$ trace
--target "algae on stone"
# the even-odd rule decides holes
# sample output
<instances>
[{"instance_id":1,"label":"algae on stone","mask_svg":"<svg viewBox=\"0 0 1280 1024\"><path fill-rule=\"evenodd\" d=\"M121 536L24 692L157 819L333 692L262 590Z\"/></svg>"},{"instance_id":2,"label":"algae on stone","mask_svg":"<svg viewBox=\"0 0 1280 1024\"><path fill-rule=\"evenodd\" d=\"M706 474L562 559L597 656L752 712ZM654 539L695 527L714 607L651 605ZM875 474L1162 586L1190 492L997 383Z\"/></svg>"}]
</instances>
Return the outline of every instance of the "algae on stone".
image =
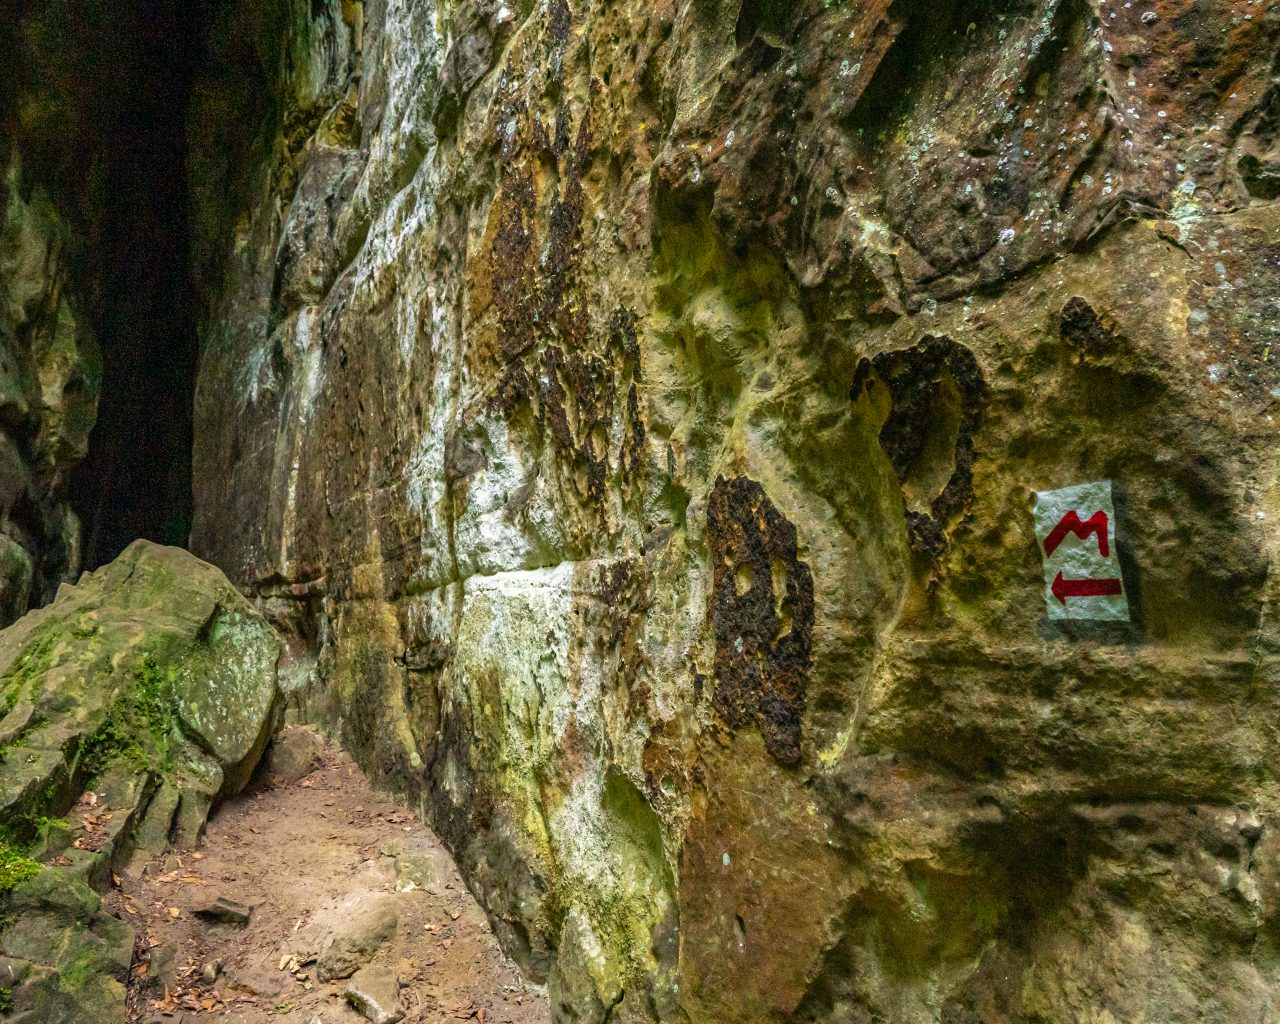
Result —
<instances>
[{"instance_id":1,"label":"algae on stone","mask_svg":"<svg viewBox=\"0 0 1280 1024\"><path fill-rule=\"evenodd\" d=\"M199 218L207 281L196 417L194 548L263 600L292 606L290 643L315 657L306 707L336 726L371 772L419 796L509 948L569 1021L1033 1022L1083 1019L1222 1024L1280 1010L1276 796L1276 366L1276 8L1263 3L898 2L389 2L278 6L292 63L243 56L273 44L259 5L231 2L213 33L205 97L264 93L276 102L254 165ZM1034 492L1107 478L1121 495L1136 614L1123 632L1049 624L1031 503ZM209 107L192 113L199 180L215 177L226 147L199 142L243 131Z\"/></svg>"}]
</instances>

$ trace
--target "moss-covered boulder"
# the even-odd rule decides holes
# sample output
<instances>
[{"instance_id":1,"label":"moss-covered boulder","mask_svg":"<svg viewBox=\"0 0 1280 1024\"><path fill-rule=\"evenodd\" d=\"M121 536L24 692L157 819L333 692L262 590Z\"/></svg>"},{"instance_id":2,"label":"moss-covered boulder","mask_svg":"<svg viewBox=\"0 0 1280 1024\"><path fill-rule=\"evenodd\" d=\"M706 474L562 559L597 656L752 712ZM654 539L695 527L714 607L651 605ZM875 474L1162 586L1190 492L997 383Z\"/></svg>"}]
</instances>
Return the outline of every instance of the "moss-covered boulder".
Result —
<instances>
[{"instance_id":1,"label":"moss-covered boulder","mask_svg":"<svg viewBox=\"0 0 1280 1024\"><path fill-rule=\"evenodd\" d=\"M62 589L52 605L30 613L0 634L0 882L9 904L0 940L0 953L11 965L9 1002L16 1020L124 1020L124 986L133 946L132 929L103 912L94 893L132 853L195 841L214 802L246 784L277 722L279 639L219 570L181 550L138 541L113 563Z\"/></svg>"}]
</instances>

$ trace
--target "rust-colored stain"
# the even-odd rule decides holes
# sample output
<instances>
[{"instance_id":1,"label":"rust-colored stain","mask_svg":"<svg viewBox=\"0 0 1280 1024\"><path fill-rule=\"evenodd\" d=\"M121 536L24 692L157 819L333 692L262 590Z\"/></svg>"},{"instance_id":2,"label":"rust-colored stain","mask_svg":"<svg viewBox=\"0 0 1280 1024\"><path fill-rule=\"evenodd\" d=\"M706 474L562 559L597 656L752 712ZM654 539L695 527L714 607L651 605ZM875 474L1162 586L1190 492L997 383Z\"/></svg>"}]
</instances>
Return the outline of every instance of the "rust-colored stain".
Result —
<instances>
[{"instance_id":1,"label":"rust-colored stain","mask_svg":"<svg viewBox=\"0 0 1280 1024\"><path fill-rule=\"evenodd\" d=\"M781 763L794 766L801 760L802 727L810 665L814 614L813 579L808 565L797 558L797 528L773 505L760 484L746 477L718 478L708 504L707 523L713 550L714 577L711 611L716 642L714 708L732 730L752 722L761 730L768 752Z\"/></svg>"}]
</instances>

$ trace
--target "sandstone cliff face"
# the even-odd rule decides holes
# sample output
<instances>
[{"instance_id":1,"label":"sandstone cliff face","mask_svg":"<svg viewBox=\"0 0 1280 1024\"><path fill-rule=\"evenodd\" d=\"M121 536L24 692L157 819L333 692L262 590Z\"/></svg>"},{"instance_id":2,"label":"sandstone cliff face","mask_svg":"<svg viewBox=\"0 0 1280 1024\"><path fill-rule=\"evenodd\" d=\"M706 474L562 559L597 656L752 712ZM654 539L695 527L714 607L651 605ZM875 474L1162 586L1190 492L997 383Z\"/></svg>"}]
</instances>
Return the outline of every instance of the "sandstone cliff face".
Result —
<instances>
[{"instance_id":1,"label":"sandstone cliff face","mask_svg":"<svg viewBox=\"0 0 1280 1024\"><path fill-rule=\"evenodd\" d=\"M9 625L28 609L51 601L60 582L74 580L81 563L81 526L68 498L70 474L87 453L89 433L96 418L102 371L99 349L87 312L90 299L84 274L77 274L76 260L88 235L88 204L76 202L92 190L93 169L81 144L92 110L84 89L69 68L83 52L64 30L67 4L55 4L38 11L18 2L0 10L0 626Z\"/></svg>"},{"instance_id":2,"label":"sandstone cliff face","mask_svg":"<svg viewBox=\"0 0 1280 1024\"><path fill-rule=\"evenodd\" d=\"M194 329L188 301L183 140L184 95L166 39L178 35L176 8L198 10L200 5L110 4L84 0L15 0L0 7L0 626L52 600L59 584L108 561L140 535L185 545L189 528L190 389L194 370ZM198 39L189 38L187 61L199 60Z\"/></svg>"},{"instance_id":3,"label":"sandstone cliff face","mask_svg":"<svg viewBox=\"0 0 1280 1024\"><path fill-rule=\"evenodd\" d=\"M423 798L509 947L549 988L562 1021L1235 1021L1280 1015L1280 851L1274 586L1280 236L1276 3L1230 0L783 3L335 0L269 7L226 0L193 116L194 186L247 159L257 172L199 200L207 301L197 400L194 551L223 567L287 628L310 714L337 724L367 766ZM1054 620L1033 516L1037 491L1112 480L1129 622Z\"/></svg>"}]
</instances>

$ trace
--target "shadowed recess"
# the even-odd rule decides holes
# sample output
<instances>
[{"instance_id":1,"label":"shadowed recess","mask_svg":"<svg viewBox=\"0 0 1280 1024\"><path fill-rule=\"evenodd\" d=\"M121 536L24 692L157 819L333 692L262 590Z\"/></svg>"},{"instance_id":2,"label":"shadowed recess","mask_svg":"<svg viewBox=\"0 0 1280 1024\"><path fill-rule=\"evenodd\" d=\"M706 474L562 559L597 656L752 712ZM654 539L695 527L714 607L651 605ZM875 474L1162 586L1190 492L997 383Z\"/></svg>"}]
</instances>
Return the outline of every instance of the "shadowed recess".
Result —
<instances>
[{"instance_id":1,"label":"shadowed recess","mask_svg":"<svg viewBox=\"0 0 1280 1024\"><path fill-rule=\"evenodd\" d=\"M69 497L83 524L83 567L105 564L138 536L180 546L186 543L191 516L192 391L196 361L195 306L190 262L186 119L193 69L199 67L205 5L181 0L132 0L110 4L95 0L53 0L47 3L19 2L8 9L0 65L6 66L0 97L28 178L53 192L68 217L72 250L71 283L102 353L103 374L98 415L86 458L71 475Z\"/></svg>"}]
</instances>

